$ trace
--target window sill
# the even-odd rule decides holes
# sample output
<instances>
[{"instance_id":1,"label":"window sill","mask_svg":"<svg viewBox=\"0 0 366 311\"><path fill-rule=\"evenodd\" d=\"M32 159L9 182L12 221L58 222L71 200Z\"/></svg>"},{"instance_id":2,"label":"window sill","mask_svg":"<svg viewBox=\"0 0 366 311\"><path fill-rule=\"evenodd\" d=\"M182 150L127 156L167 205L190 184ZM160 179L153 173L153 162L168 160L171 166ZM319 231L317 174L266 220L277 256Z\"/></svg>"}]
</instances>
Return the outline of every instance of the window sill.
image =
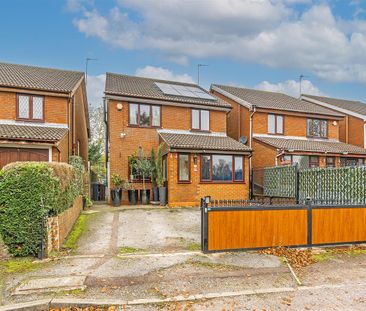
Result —
<instances>
[{"instance_id":1,"label":"window sill","mask_svg":"<svg viewBox=\"0 0 366 311\"><path fill-rule=\"evenodd\" d=\"M200 181L200 184L246 184L246 182L244 181Z\"/></svg>"},{"instance_id":2,"label":"window sill","mask_svg":"<svg viewBox=\"0 0 366 311\"><path fill-rule=\"evenodd\" d=\"M181 184L190 184L193 182L189 181L179 181L176 183Z\"/></svg>"},{"instance_id":3,"label":"window sill","mask_svg":"<svg viewBox=\"0 0 366 311\"><path fill-rule=\"evenodd\" d=\"M211 131L210 130L206 130L194 129L190 129L191 132L195 132L206 133L211 133Z\"/></svg>"},{"instance_id":4,"label":"window sill","mask_svg":"<svg viewBox=\"0 0 366 311\"><path fill-rule=\"evenodd\" d=\"M160 129L163 127L159 126L142 126L130 124L128 124L128 127L134 128L149 129Z\"/></svg>"},{"instance_id":5,"label":"window sill","mask_svg":"<svg viewBox=\"0 0 366 311\"><path fill-rule=\"evenodd\" d=\"M45 123L45 120L29 119L27 119L17 118L16 121L26 122L31 123Z\"/></svg>"}]
</instances>

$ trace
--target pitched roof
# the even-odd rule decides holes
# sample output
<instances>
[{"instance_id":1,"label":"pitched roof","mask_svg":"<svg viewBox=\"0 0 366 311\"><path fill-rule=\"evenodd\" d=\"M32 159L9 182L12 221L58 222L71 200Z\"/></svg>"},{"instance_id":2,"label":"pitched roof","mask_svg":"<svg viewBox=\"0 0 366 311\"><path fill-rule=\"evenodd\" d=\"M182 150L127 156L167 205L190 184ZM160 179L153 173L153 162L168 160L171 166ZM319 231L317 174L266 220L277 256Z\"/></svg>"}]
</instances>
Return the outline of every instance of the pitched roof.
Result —
<instances>
[{"instance_id":1,"label":"pitched roof","mask_svg":"<svg viewBox=\"0 0 366 311\"><path fill-rule=\"evenodd\" d=\"M251 106L255 106L258 108L281 110L296 112L308 113L342 117L344 115L341 114L315 104L307 102L301 100L282 93L271 92L244 88L240 87L228 86L224 85L212 84L211 88L219 92L221 90L232 95L237 98L246 102Z\"/></svg>"},{"instance_id":2,"label":"pitched roof","mask_svg":"<svg viewBox=\"0 0 366 311\"><path fill-rule=\"evenodd\" d=\"M67 127L41 126L32 125L4 124L0 124L0 139L19 140L41 141L52 142L56 142L60 140L65 136L68 131Z\"/></svg>"},{"instance_id":3,"label":"pitched roof","mask_svg":"<svg viewBox=\"0 0 366 311\"><path fill-rule=\"evenodd\" d=\"M77 84L84 76L84 72L71 71L23 65L3 63L0 63L0 86L7 87L12 87L56 92L69 93L73 91Z\"/></svg>"},{"instance_id":4,"label":"pitched roof","mask_svg":"<svg viewBox=\"0 0 366 311\"><path fill-rule=\"evenodd\" d=\"M336 107L354 112L366 116L366 104L360 101L349 100L333 98L319 96L309 95L304 94L301 96L305 96L307 97Z\"/></svg>"},{"instance_id":5,"label":"pitched roof","mask_svg":"<svg viewBox=\"0 0 366 311\"><path fill-rule=\"evenodd\" d=\"M220 99L213 96L214 100L205 99L190 97L170 95L164 94L155 83L163 83L173 85L179 85L183 86L196 87L210 95L206 90L195 84L172 81L154 79L111 73L107 73L106 77L105 94L112 95L153 99L173 102L177 102L225 108L231 109L231 105Z\"/></svg>"},{"instance_id":6,"label":"pitched roof","mask_svg":"<svg viewBox=\"0 0 366 311\"><path fill-rule=\"evenodd\" d=\"M225 135L207 134L191 133L183 133L179 132L159 130L159 134L162 139L170 148L181 149L203 150L210 151L227 151L246 152L250 152L251 150L249 147Z\"/></svg>"},{"instance_id":7,"label":"pitched roof","mask_svg":"<svg viewBox=\"0 0 366 311\"><path fill-rule=\"evenodd\" d=\"M351 154L355 154L366 155L366 149L356 146L337 141L308 139L293 139L273 137L262 137L255 136L254 139L269 145L278 149L282 149L288 151L292 150L295 151L316 152L323 153L332 153L341 154L346 152Z\"/></svg>"}]
</instances>

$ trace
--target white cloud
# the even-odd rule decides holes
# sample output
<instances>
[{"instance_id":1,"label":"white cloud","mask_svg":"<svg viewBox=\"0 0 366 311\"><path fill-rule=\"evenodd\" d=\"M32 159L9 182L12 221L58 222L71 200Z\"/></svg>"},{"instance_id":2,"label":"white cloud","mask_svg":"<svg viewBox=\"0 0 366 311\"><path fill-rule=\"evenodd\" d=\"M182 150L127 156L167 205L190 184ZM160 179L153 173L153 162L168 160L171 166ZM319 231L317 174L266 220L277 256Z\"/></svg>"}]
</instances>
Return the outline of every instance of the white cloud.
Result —
<instances>
[{"instance_id":1,"label":"white cloud","mask_svg":"<svg viewBox=\"0 0 366 311\"><path fill-rule=\"evenodd\" d=\"M136 76L152 78L158 79L175 81L193 83L195 82L191 76L187 74L175 74L171 71L167 69L160 67L148 66L143 67L145 68L139 68L135 71Z\"/></svg>"},{"instance_id":2,"label":"white cloud","mask_svg":"<svg viewBox=\"0 0 366 311\"><path fill-rule=\"evenodd\" d=\"M89 105L96 107L97 106L101 106L103 102L103 100L105 84L106 75L105 74L101 74L96 76L88 75L87 80L87 92Z\"/></svg>"},{"instance_id":3,"label":"white cloud","mask_svg":"<svg viewBox=\"0 0 366 311\"><path fill-rule=\"evenodd\" d=\"M185 64L189 58L222 57L258 63L277 68L305 69L312 72L319 77L332 81L357 81L366 82L366 22L362 20L342 20L335 17L330 7L325 4L312 5L311 1L301 0L200 0L160 0L158 6L155 0L118 0L118 5L104 15L96 9L86 10L74 21L74 25L87 36L96 37L113 46L126 49L158 50L167 58ZM295 3L309 3L305 12L296 11ZM134 17L129 16L132 10Z\"/></svg>"},{"instance_id":4,"label":"white cloud","mask_svg":"<svg viewBox=\"0 0 366 311\"><path fill-rule=\"evenodd\" d=\"M291 80L286 80L288 81L273 84L267 81L264 81L255 86L256 89L267 91L277 92L284 93L291 96L295 97L299 97L300 91L300 85L299 81ZM302 82L301 89L303 94L319 95L323 95L319 89L315 86L308 80L303 80Z\"/></svg>"},{"instance_id":5,"label":"white cloud","mask_svg":"<svg viewBox=\"0 0 366 311\"><path fill-rule=\"evenodd\" d=\"M94 1L92 0L67 0L66 3L66 8L71 12L76 12L86 10L86 6L90 6L93 5Z\"/></svg>"}]
</instances>

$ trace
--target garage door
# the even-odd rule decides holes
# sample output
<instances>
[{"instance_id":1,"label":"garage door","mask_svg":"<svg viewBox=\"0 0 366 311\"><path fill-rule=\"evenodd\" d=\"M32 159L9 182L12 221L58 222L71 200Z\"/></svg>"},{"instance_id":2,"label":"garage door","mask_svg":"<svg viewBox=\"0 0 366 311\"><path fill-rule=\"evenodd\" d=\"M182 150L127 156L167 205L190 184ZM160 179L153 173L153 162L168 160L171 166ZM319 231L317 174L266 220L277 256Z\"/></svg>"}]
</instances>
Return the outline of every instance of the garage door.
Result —
<instances>
[{"instance_id":1,"label":"garage door","mask_svg":"<svg viewBox=\"0 0 366 311\"><path fill-rule=\"evenodd\" d=\"M9 163L19 161L48 161L49 159L49 150L45 149L39 149L17 148L8 148L0 147L0 169Z\"/></svg>"}]
</instances>

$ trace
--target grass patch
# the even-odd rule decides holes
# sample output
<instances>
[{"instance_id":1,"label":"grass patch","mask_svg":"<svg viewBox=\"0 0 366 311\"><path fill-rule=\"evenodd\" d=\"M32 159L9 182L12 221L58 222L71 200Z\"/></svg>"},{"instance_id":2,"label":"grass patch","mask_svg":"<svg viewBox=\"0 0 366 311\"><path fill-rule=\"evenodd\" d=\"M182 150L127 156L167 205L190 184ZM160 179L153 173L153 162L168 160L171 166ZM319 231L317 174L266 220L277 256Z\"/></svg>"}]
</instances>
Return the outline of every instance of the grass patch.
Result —
<instances>
[{"instance_id":1,"label":"grass patch","mask_svg":"<svg viewBox=\"0 0 366 311\"><path fill-rule=\"evenodd\" d=\"M199 243L191 242L193 243L189 243L187 247L188 250L191 251L200 251L201 249L201 244Z\"/></svg>"},{"instance_id":2,"label":"grass patch","mask_svg":"<svg viewBox=\"0 0 366 311\"><path fill-rule=\"evenodd\" d=\"M86 227L88 215L82 214L81 214L78 219L73 228L66 241L63 245L63 248L68 249L75 250L76 248L76 244L80 236L84 231Z\"/></svg>"},{"instance_id":3,"label":"grass patch","mask_svg":"<svg viewBox=\"0 0 366 311\"><path fill-rule=\"evenodd\" d=\"M317 254L312 254L312 259L316 262L323 262L328 260L334 258L334 256L333 252L327 251L326 252L322 252Z\"/></svg>"},{"instance_id":4,"label":"grass patch","mask_svg":"<svg viewBox=\"0 0 366 311\"><path fill-rule=\"evenodd\" d=\"M7 274L16 273L23 273L35 270L39 265L39 263L33 262L33 259L27 258L22 258L20 259L13 259L1 262L0 264L0 268L2 272Z\"/></svg>"},{"instance_id":5,"label":"grass patch","mask_svg":"<svg viewBox=\"0 0 366 311\"><path fill-rule=\"evenodd\" d=\"M119 253L122 254L129 254L140 253L144 251L145 250L137 248L126 246L119 248Z\"/></svg>"},{"instance_id":6,"label":"grass patch","mask_svg":"<svg viewBox=\"0 0 366 311\"><path fill-rule=\"evenodd\" d=\"M193 266L199 267L212 269L219 270L234 270L241 269L241 267L237 266L211 262L203 261L189 260L185 263L187 263Z\"/></svg>"}]
</instances>

